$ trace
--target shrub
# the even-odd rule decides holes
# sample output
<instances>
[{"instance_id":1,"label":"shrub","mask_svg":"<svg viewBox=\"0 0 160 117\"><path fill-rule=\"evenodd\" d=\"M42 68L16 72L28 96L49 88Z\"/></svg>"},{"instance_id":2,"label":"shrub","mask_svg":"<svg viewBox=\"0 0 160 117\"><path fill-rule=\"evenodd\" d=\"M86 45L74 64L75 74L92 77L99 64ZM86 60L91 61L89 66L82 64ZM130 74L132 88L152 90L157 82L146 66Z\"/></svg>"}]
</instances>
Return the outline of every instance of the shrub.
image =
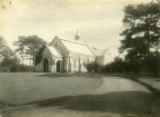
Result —
<instances>
[{"instance_id":1,"label":"shrub","mask_svg":"<svg viewBox=\"0 0 160 117\"><path fill-rule=\"evenodd\" d=\"M42 59L43 53L46 47L44 44L41 49L40 49L36 55L35 60L35 65L39 64L40 63Z\"/></svg>"},{"instance_id":2,"label":"shrub","mask_svg":"<svg viewBox=\"0 0 160 117\"><path fill-rule=\"evenodd\" d=\"M145 64L147 72L153 75L158 76L160 72L160 54L158 53L153 53L149 55L145 60Z\"/></svg>"},{"instance_id":3,"label":"shrub","mask_svg":"<svg viewBox=\"0 0 160 117\"><path fill-rule=\"evenodd\" d=\"M26 65L20 64L18 66L17 64L18 70L18 72L32 72L33 70L33 66Z\"/></svg>"},{"instance_id":4,"label":"shrub","mask_svg":"<svg viewBox=\"0 0 160 117\"><path fill-rule=\"evenodd\" d=\"M119 73L124 71L124 63L122 58L118 57L116 57L113 62L109 63L105 65L104 66L102 71L105 72L118 72Z\"/></svg>"},{"instance_id":5,"label":"shrub","mask_svg":"<svg viewBox=\"0 0 160 117\"><path fill-rule=\"evenodd\" d=\"M0 66L0 71L3 72L28 72L33 71L33 67L32 67L28 65L24 65L19 63L19 61L15 58L4 58L1 63Z\"/></svg>"},{"instance_id":6,"label":"shrub","mask_svg":"<svg viewBox=\"0 0 160 117\"><path fill-rule=\"evenodd\" d=\"M88 72L100 72L101 70L101 66L96 62L93 62L89 63L85 65Z\"/></svg>"},{"instance_id":7,"label":"shrub","mask_svg":"<svg viewBox=\"0 0 160 117\"><path fill-rule=\"evenodd\" d=\"M1 70L5 72L8 71L17 71L16 65L19 64L18 59L15 57L11 58L5 57L4 59L3 57L1 64L0 63Z\"/></svg>"}]
</instances>

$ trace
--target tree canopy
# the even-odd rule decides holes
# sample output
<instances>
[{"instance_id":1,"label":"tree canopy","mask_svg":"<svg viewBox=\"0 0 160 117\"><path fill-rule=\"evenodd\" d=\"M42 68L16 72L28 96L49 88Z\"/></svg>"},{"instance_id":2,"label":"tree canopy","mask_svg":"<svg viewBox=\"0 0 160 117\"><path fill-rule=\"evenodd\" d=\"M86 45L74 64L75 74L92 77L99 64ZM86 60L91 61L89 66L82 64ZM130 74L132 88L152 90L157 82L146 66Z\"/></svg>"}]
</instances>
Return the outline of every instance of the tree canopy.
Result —
<instances>
[{"instance_id":1,"label":"tree canopy","mask_svg":"<svg viewBox=\"0 0 160 117\"><path fill-rule=\"evenodd\" d=\"M160 69L160 65L155 61L158 61L159 57L154 53L159 53L160 49L160 2L156 1L158 2L153 2L145 4L131 5L127 5L124 9L125 17L124 15L123 21L125 29L124 30L121 34L122 37L123 35L123 39L121 41L121 46L119 49L121 53L126 52L125 59L124 59L129 65L130 70L134 72L138 72L141 69L143 69L143 64L146 64L146 60L149 63L151 63L144 67L146 67L152 72L151 69L149 69L153 64L158 66L154 68L157 68L157 74Z\"/></svg>"},{"instance_id":2,"label":"tree canopy","mask_svg":"<svg viewBox=\"0 0 160 117\"><path fill-rule=\"evenodd\" d=\"M34 64L36 55L42 46L46 44L46 42L42 39L39 37L35 35L31 35L33 36L20 36L18 37L18 41L15 42L15 44L17 47L16 52L18 52L21 56L22 58L24 54L27 55L29 55L31 58Z\"/></svg>"},{"instance_id":3,"label":"tree canopy","mask_svg":"<svg viewBox=\"0 0 160 117\"><path fill-rule=\"evenodd\" d=\"M46 45L43 45L41 49L40 49L36 55L35 60L35 65L39 64L41 61L43 56L42 56L44 51L46 47Z\"/></svg>"},{"instance_id":4,"label":"tree canopy","mask_svg":"<svg viewBox=\"0 0 160 117\"><path fill-rule=\"evenodd\" d=\"M15 68L15 65L19 64L19 61L15 53L12 49L10 49L6 42L3 38L4 37L0 37L0 72L1 70L4 71L13 71L11 70L14 66Z\"/></svg>"},{"instance_id":5,"label":"tree canopy","mask_svg":"<svg viewBox=\"0 0 160 117\"><path fill-rule=\"evenodd\" d=\"M6 42L3 37L0 37L0 57L1 59L6 58L11 58L15 57L15 53L12 51L13 50L8 47Z\"/></svg>"},{"instance_id":6,"label":"tree canopy","mask_svg":"<svg viewBox=\"0 0 160 117\"><path fill-rule=\"evenodd\" d=\"M121 34L124 38L125 39L121 40L121 45L120 50L121 52L126 51L127 51L128 55L127 53L126 58L130 58L130 56L137 58L143 58L153 51L157 51L159 50L160 42L160 4L151 2L152 3L135 5L130 5L126 6L124 10L125 14L123 21L125 28L125 29Z\"/></svg>"}]
</instances>

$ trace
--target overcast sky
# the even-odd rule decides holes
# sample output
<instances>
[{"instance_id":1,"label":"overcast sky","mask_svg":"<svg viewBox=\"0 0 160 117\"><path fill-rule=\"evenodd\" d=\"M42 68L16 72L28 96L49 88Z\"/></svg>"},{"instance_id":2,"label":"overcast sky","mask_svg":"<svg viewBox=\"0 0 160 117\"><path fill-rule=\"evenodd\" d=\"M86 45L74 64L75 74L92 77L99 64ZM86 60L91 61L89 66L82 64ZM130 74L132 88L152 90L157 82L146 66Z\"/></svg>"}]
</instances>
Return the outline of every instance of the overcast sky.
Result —
<instances>
[{"instance_id":1,"label":"overcast sky","mask_svg":"<svg viewBox=\"0 0 160 117\"><path fill-rule=\"evenodd\" d=\"M86 40L91 47L95 47L99 49L103 49L108 48L111 52L113 57L117 54L117 50L120 45L119 40L123 38L118 35L122 32L123 28L122 20L124 15L123 10L124 6L128 4L135 4L145 2L148 0L0 0L1 7L0 10L0 35L4 37L10 45L16 40L18 39L17 36L22 35L26 36L31 35L37 35L42 38L48 42L50 42L56 35L61 38L68 39L73 39L77 29L77 27L81 36L81 39Z\"/></svg>"}]
</instances>

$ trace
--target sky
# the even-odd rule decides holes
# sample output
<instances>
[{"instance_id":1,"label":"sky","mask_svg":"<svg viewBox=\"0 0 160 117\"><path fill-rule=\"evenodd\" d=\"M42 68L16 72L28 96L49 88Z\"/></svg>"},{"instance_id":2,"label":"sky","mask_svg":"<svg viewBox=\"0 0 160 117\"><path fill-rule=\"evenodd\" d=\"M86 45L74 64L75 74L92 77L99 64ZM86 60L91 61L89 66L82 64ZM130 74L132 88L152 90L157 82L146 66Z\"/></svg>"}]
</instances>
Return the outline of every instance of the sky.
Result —
<instances>
[{"instance_id":1,"label":"sky","mask_svg":"<svg viewBox=\"0 0 160 117\"><path fill-rule=\"evenodd\" d=\"M10 47L14 49L13 42L17 40L20 35L26 36L33 35L37 35L45 40L49 43L56 35L60 38L67 39L74 39L77 30L77 28L81 39L86 41L90 47L95 47L98 49L109 49L111 54L111 59L118 55L118 49L120 46L120 41L123 37L119 35L124 29L122 21L124 14L123 10L125 5L131 4L135 4L144 3L151 0L0 0L0 36L3 36L5 40L9 43Z\"/></svg>"}]
</instances>

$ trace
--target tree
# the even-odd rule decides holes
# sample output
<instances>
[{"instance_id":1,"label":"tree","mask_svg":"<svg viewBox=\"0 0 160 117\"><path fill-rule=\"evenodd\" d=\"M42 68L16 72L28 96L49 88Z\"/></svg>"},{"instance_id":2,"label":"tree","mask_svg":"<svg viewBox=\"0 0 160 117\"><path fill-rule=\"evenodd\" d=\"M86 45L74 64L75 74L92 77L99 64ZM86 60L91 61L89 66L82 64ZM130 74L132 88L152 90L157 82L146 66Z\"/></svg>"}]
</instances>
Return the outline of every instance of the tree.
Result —
<instances>
[{"instance_id":1,"label":"tree","mask_svg":"<svg viewBox=\"0 0 160 117\"><path fill-rule=\"evenodd\" d=\"M1 65L1 69L4 69L1 71L18 71L17 68L18 64L19 66L19 61L17 57L15 55L14 57L8 58L6 58L6 57L2 59Z\"/></svg>"},{"instance_id":2,"label":"tree","mask_svg":"<svg viewBox=\"0 0 160 117\"><path fill-rule=\"evenodd\" d=\"M148 72L149 73L153 75L158 76L160 72L160 53L158 52L153 52L155 53L151 53L145 60L145 63L146 69Z\"/></svg>"},{"instance_id":3,"label":"tree","mask_svg":"<svg viewBox=\"0 0 160 117\"><path fill-rule=\"evenodd\" d=\"M125 29L121 34L124 38L121 42L120 52L122 52L126 51L127 53L125 57L125 60L130 63L137 64L141 62L141 60L142 60L149 56L150 54L151 53L155 51L159 51L160 41L160 4L159 2L155 2L155 3L152 2L147 4L131 5L126 6L124 10L125 14L123 21L125 28Z\"/></svg>"},{"instance_id":4,"label":"tree","mask_svg":"<svg viewBox=\"0 0 160 117\"><path fill-rule=\"evenodd\" d=\"M46 47L46 45L43 45L41 49L40 49L36 55L35 60L35 65L39 64L41 62L43 55L43 53Z\"/></svg>"},{"instance_id":5,"label":"tree","mask_svg":"<svg viewBox=\"0 0 160 117\"><path fill-rule=\"evenodd\" d=\"M4 37L0 37L0 56L1 60L4 58L11 58L15 56L15 53L12 51L13 50L8 47L6 41L2 38Z\"/></svg>"},{"instance_id":6,"label":"tree","mask_svg":"<svg viewBox=\"0 0 160 117\"><path fill-rule=\"evenodd\" d=\"M4 38L0 36L0 55L1 61L3 59L4 55L4 50L5 52L7 45L6 47L6 43L4 39L2 39Z\"/></svg>"},{"instance_id":7,"label":"tree","mask_svg":"<svg viewBox=\"0 0 160 117\"><path fill-rule=\"evenodd\" d=\"M18 41L15 42L15 44L17 47L16 52L18 52L22 59L23 62L24 56L24 55L28 55L30 56L32 61L33 61L33 65L35 63L35 59L36 55L40 48L43 48L41 47L47 43L42 39L35 35L31 35L33 36L26 36L28 37L24 36L20 36L18 37Z\"/></svg>"},{"instance_id":8,"label":"tree","mask_svg":"<svg viewBox=\"0 0 160 117\"><path fill-rule=\"evenodd\" d=\"M141 56L149 53L151 49L154 49L159 47L160 43L160 4L158 3L149 3L149 4L131 5L126 6L124 10L125 14L125 16L123 20L124 26L125 24L125 30L120 34L125 37L124 38L121 42L122 45L120 49L123 51L124 50L131 51L129 50L136 51L135 54L140 54Z\"/></svg>"},{"instance_id":9,"label":"tree","mask_svg":"<svg viewBox=\"0 0 160 117\"><path fill-rule=\"evenodd\" d=\"M107 64L102 67L102 71L105 72L111 72L116 73L114 72L118 73L125 72L124 69L125 71L124 66L125 68L124 63L124 62L122 58L117 56L117 58L116 56L112 62Z\"/></svg>"},{"instance_id":10,"label":"tree","mask_svg":"<svg viewBox=\"0 0 160 117\"><path fill-rule=\"evenodd\" d=\"M4 37L0 37L0 59L1 57L0 64L0 69L3 71L11 71L11 70L15 65L19 63L19 61L15 53L16 52L12 52L14 51L8 47L6 41L2 38Z\"/></svg>"}]
</instances>

